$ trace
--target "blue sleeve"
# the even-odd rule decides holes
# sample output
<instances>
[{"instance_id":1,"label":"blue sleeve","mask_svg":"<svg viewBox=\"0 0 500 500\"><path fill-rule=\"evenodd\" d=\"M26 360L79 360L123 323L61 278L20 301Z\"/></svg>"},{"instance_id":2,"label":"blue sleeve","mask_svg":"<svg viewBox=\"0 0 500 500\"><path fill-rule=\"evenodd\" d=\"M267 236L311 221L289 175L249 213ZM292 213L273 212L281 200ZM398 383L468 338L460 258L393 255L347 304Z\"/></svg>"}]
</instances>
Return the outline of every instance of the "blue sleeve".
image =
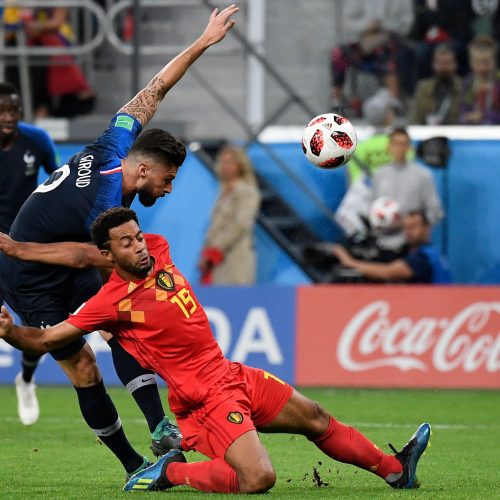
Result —
<instances>
[{"instance_id":1,"label":"blue sleeve","mask_svg":"<svg viewBox=\"0 0 500 500\"><path fill-rule=\"evenodd\" d=\"M142 130L142 124L132 116L127 114L119 113L113 117L107 129L102 133L94 144L96 147L105 149L107 152L108 161L101 166L101 170L107 170L107 167L112 166L116 163L111 159L122 159L126 157L135 140Z\"/></svg>"},{"instance_id":2,"label":"blue sleeve","mask_svg":"<svg viewBox=\"0 0 500 500\"><path fill-rule=\"evenodd\" d=\"M425 254L421 250L416 250L418 251L412 252L403 259L406 263L413 271L413 276L411 281L419 283L432 283L432 268L431 264Z\"/></svg>"},{"instance_id":3,"label":"blue sleeve","mask_svg":"<svg viewBox=\"0 0 500 500\"><path fill-rule=\"evenodd\" d=\"M90 227L97 216L108 209L122 205L122 176L121 172L116 172L114 173L105 175L99 174L101 178L100 183L93 206L85 221L85 229L90 232Z\"/></svg>"},{"instance_id":4,"label":"blue sleeve","mask_svg":"<svg viewBox=\"0 0 500 500\"><path fill-rule=\"evenodd\" d=\"M43 166L45 171L49 174L58 168L56 154L55 146L52 140L45 130L35 126L24 123L20 123L19 126L23 133L29 137L35 142L42 152L41 163Z\"/></svg>"}]
</instances>

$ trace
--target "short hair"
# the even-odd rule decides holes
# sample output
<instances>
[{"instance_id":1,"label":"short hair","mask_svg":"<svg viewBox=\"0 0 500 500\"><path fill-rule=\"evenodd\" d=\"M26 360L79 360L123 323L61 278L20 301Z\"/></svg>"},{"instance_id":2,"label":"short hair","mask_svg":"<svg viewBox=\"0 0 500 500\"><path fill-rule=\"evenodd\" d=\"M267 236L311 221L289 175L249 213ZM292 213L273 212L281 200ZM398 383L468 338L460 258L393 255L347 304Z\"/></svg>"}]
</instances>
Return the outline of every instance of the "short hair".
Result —
<instances>
[{"instance_id":1,"label":"short hair","mask_svg":"<svg viewBox=\"0 0 500 500\"><path fill-rule=\"evenodd\" d=\"M152 128L140 134L130 149L129 154L143 154L166 164L173 164L177 166L181 166L186 156L186 149L183 143L173 136L168 132L158 128Z\"/></svg>"},{"instance_id":2,"label":"short hair","mask_svg":"<svg viewBox=\"0 0 500 500\"><path fill-rule=\"evenodd\" d=\"M19 96L19 91L16 86L9 82L1 82L0 85L0 96L10 96L14 94L15 95Z\"/></svg>"},{"instance_id":3,"label":"short hair","mask_svg":"<svg viewBox=\"0 0 500 500\"><path fill-rule=\"evenodd\" d=\"M396 127L390 132L389 137L392 140L395 135L402 135L406 136L409 141L411 141L411 139L408 132L407 131L404 127Z\"/></svg>"},{"instance_id":4,"label":"short hair","mask_svg":"<svg viewBox=\"0 0 500 500\"><path fill-rule=\"evenodd\" d=\"M495 54L497 49L497 45L494 38L487 34L477 34L468 45L469 54L474 50L485 51L489 51Z\"/></svg>"},{"instance_id":5,"label":"short hair","mask_svg":"<svg viewBox=\"0 0 500 500\"><path fill-rule=\"evenodd\" d=\"M445 43L441 43L435 47L433 54L433 58L435 58L440 55L445 55L449 54L453 56L456 60L456 55L454 50L453 49L449 44Z\"/></svg>"},{"instance_id":6,"label":"short hair","mask_svg":"<svg viewBox=\"0 0 500 500\"><path fill-rule=\"evenodd\" d=\"M423 210L412 210L406 213L407 218L409 216L419 216L421 219L423 224L427 226L431 225L430 224L430 222L426 214Z\"/></svg>"},{"instance_id":7,"label":"short hair","mask_svg":"<svg viewBox=\"0 0 500 500\"><path fill-rule=\"evenodd\" d=\"M109 231L114 228L122 225L130 221L134 221L139 225L137 214L131 209L123 207L114 207L102 213L95 219L91 226L91 234L93 242L95 243L100 250L109 250L109 239L110 241Z\"/></svg>"}]
</instances>

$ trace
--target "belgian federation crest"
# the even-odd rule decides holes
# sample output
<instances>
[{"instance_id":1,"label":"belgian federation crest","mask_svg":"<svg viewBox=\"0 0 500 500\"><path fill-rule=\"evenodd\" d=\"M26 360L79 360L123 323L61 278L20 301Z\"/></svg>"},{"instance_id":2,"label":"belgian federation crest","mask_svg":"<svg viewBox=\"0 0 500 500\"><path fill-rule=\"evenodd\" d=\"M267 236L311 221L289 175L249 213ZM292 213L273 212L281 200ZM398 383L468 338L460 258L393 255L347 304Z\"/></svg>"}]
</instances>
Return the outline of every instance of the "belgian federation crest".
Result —
<instances>
[{"instance_id":1,"label":"belgian federation crest","mask_svg":"<svg viewBox=\"0 0 500 500\"><path fill-rule=\"evenodd\" d=\"M239 412L230 412L227 417L227 420L232 423L236 424L240 424L242 423L244 419L243 415Z\"/></svg>"},{"instance_id":2,"label":"belgian federation crest","mask_svg":"<svg viewBox=\"0 0 500 500\"><path fill-rule=\"evenodd\" d=\"M175 288L175 284L174 279L172 274L166 271L159 271L156 276L156 282L159 287L165 290L169 291L173 291Z\"/></svg>"}]
</instances>

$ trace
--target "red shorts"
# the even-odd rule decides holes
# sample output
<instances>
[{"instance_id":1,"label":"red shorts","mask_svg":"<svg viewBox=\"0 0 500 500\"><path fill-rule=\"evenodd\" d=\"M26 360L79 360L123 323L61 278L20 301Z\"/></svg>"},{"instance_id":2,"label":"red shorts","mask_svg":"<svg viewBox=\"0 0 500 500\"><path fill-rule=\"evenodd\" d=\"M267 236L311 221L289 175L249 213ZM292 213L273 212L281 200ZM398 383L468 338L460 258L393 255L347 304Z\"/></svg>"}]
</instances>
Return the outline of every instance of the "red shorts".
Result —
<instances>
[{"instance_id":1,"label":"red shorts","mask_svg":"<svg viewBox=\"0 0 500 500\"><path fill-rule=\"evenodd\" d=\"M183 436L183 446L185 450L196 450L211 458L224 458L228 448L237 438L249 431L258 429L273 421L283 408L292 395L293 388L283 381L265 371L237 363L231 363L230 372L215 386L211 390L206 398L204 406L196 409L187 414L177 415L177 421Z\"/></svg>"}]
</instances>

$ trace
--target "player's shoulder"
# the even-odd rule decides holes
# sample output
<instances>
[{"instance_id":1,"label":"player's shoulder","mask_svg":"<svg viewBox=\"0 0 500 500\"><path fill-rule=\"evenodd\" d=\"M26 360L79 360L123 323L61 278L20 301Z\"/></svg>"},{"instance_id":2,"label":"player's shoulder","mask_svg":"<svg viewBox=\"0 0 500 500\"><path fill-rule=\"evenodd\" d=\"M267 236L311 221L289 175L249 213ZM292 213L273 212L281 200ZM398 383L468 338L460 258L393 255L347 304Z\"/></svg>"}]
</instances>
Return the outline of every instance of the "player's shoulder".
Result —
<instances>
[{"instance_id":1,"label":"player's shoulder","mask_svg":"<svg viewBox=\"0 0 500 500\"><path fill-rule=\"evenodd\" d=\"M53 149L53 144L52 140L47 132L43 129L37 126L23 122L18 122L18 129L21 134L36 143L40 147L44 149L48 148Z\"/></svg>"},{"instance_id":2,"label":"player's shoulder","mask_svg":"<svg viewBox=\"0 0 500 500\"><path fill-rule=\"evenodd\" d=\"M145 233L144 236L150 252L154 249L169 249L169 245L167 239L161 235L152 233Z\"/></svg>"}]
</instances>

